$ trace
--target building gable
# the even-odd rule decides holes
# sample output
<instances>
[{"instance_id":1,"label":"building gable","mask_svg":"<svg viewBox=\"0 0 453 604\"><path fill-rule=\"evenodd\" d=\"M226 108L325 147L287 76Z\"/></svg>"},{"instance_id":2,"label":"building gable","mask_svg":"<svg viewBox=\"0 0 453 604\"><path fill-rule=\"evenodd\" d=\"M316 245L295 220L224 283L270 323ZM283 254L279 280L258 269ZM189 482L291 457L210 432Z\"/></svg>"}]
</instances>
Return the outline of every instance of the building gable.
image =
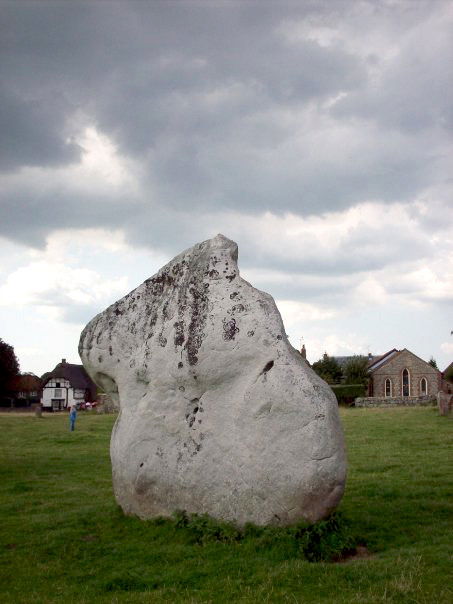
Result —
<instances>
[{"instance_id":1,"label":"building gable","mask_svg":"<svg viewBox=\"0 0 453 604\"><path fill-rule=\"evenodd\" d=\"M441 373L435 368L408 350L404 349L383 356L381 363L375 363L370 369L373 397L390 397L435 396L441 388Z\"/></svg>"}]
</instances>

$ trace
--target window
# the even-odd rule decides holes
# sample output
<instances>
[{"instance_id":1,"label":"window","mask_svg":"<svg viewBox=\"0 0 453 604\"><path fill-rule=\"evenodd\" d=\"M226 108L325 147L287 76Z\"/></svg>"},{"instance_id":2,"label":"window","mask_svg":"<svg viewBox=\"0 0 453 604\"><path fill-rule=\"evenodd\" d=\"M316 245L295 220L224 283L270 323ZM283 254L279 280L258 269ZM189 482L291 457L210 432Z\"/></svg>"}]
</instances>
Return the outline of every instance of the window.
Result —
<instances>
[{"instance_id":1,"label":"window","mask_svg":"<svg viewBox=\"0 0 453 604\"><path fill-rule=\"evenodd\" d=\"M56 382L55 385L58 389L60 386L60 382Z\"/></svg>"},{"instance_id":2,"label":"window","mask_svg":"<svg viewBox=\"0 0 453 604\"><path fill-rule=\"evenodd\" d=\"M427 395L427 382L426 378L423 377L420 382L420 391L421 395Z\"/></svg>"},{"instance_id":3,"label":"window","mask_svg":"<svg viewBox=\"0 0 453 604\"><path fill-rule=\"evenodd\" d=\"M54 395L56 398L60 398L62 395L62 389L60 388L56 388L54 391Z\"/></svg>"},{"instance_id":4,"label":"window","mask_svg":"<svg viewBox=\"0 0 453 604\"><path fill-rule=\"evenodd\" d=\"M385 397L391 397L392 395L392 383L390 379L388 377L385 381Z\"/></svg>"},{"instance_id":5,"label":"window","mask_svg":"<svg viewBox=\"0 0 453 604\"><path fill-rule=\"evenodd\" d=\"M407 368L405 368L402 373L402 393L403 397L410 396L410 379L409 372Z\"/></svg>"}]
</instances>

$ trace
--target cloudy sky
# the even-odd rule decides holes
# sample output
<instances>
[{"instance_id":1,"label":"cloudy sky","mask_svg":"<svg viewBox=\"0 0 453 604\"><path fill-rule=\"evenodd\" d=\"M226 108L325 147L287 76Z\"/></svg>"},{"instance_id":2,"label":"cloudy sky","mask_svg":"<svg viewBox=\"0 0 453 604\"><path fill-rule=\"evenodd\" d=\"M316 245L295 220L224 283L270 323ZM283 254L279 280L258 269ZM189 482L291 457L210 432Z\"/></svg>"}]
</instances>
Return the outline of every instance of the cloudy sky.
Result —
<instances>
[{"instance_id":1,"label":"cloudy sky","mask_svg":"<svg viewBox=\"0 0 453 604\"><path fill-rule=\"evenodd\" d=\"M97 313L141 283L180 251L220 232L238 242L241 275L275 297L292 344L299 348L302 337L312 362L325 352L334 355L385 351L405 347L427 360L433 355L442 370L453 359L453 200L453 35L453 3L449 0L325 0L273 1L59 2L2 0L0 12L0 337L15 347L22 370L44 373L64 357L78 363L77 345L81 328Z\"/></svg>"}]
</instances>

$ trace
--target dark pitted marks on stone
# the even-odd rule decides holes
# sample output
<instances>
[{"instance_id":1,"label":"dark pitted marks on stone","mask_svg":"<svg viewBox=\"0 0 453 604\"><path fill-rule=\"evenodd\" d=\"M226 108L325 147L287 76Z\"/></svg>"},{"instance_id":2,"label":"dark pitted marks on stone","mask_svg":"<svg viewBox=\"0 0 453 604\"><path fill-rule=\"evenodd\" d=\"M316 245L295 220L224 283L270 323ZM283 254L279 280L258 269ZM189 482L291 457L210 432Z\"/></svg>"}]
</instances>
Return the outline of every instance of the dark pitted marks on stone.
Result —
<instances>
[{"instance_id":1,"label":"dark pitted marks on stone","mask_svg":"<svg viewBox=\"0 0 453 604\"><path fill-rule=\"evenodd\" d=\"M282 340L283 336L282 338L282 335L278 334L280 335L277 335L277 340Z\"/></svg>"},{"instance_id":2,"label":"dark pitted marks on stone","mask_svg":"<svg viewBox=\"0 0 453 604\"><path fill-rule=\"evenodd\" d=\"M202 344L205 335L203 331L207 319L208 309L208 298L205 292L199 290L196 286L196 284L193 280L190 284L189 292L191 296L191 300L189 302L189 306L191 314L190 322L188 328L188 334L185 347L187 352L188 360L190 367L198 363L198 351Z\"/></svg>"},{"instance_id":3,"label":"dark pitted marks on stone","mask_svg":"<svg viewBox=\"0 0 453 604\"><path fill-rule=\"evenodd\" d=\"M230 283L236 278L237 274L235 272L229 275L226 275L225 277Z\"/></svg>"},{"instance_id":4,"label":"dark pitted marks on stone","mask_svg":"<svg viewBox=\"0 0 453 604\"><path fill-rule=\"evenodd\" d=\"M98 358L98 362L101 363L102 363L103 358L102 355L99 355Z\"/></svg>"},{"instance_id":5,"label":"dark pitted marks on stone","mask_svg":"<svg viewBox=\"0 0 453 604\"><path fill-rule=\"evenodd\" d=\"M109 355L112 356L113 356L113 351L112 346L109 346Z\"/></svg>"},{"instance_id":6,"label":"dark pitted marks on stone","mask_svg":"<svg viewBox=\"0 0 453 604\"><path fill-rule=\"evenodd\" d=\"M234 292L230 294L230 299L232 300L236 298L239 294L239 292Z\"/></svg>"},{"instance_id":7,"label":"dark pitted marks on stone","mask_svg":"<svg viewBox=\"0 0 453 604\"><path fill-rule=\"evenodd\" d=\"M194 424L196 419L197 414L201 409L201 405L198 398L193 398L187 406L186 415L185 413L185 418L191 429ZM200 423L202 422L197 422Z\"/></svg>"},{"instance_id":8,"label":"dark pitted marks on stone","mask_svg":"<svg viewBox=\"0 0 453 604\"><path fill-rule=\"evenodd\" d=\"M179 390L182 392L185 392L185 387L183 386L179 386Z\"/></svg>"},{"instance_id":9,"label":"dark pitted marks on stone","mask_svg":"<svg viewBox=\"0 0 453 604\"><path fill-rule=\"evenodd\" d=\"M116 316L120 316L124 314L125 311L120 309L117 305L114 310L114 312Z\"/></svg>"},{"instance_id":10,"label":"dark pitted marks on stone","mask_svg":"<svg viewBox=\"0 0 453 604\"><path fill-rule=\"evenodd\" d=\"M167 300L164 304L162 311L162 315L164 319L164 320L168 319L169 313L168 315L168 311L169 301Z\"/></svg>"},{"instance_id":11,"label":"dark pitted marks on stone","mask_svg":"<svg viewBox=\"0 0 453 604\"><path fill-rule=\"evenodd\" d=\"M183 260L179 263L175 264L172 268L171 272L174 277L181 277L184 273L185 268L187 264L188 263L184 260Z\"/></svg>"},{"instance_id":12,"label":"dark pitted marks on stone","mask_svg":"<svg viewBox=\"0 0 453 604\"><path fill-rule=\"evenodd\" d=\"M272 369L274 365L274 360L272 360L268 362L263 369L263 373L266 373Z\"/></svg>"},{"instance_id":13,"label":"dark pitted marks on stone","mask_svg":"<svg viewBox=\"0 0 453 604\"><path fill-rule=\"evenodd\" d=\"M211 269L208 273L209 277L212 279L218 279L219 277L219 272L215 269Z\"/></svg>"},{"instance_id":14,"label":"dark pitted marks on stone","mask_svg":"<svg viewBox=\"0 0 453 604\"><path fill-rule=\"evenodd\" d=\"M261 375L265 375L273 368L274 364L274 360L271 360L266 364L260 374Z\"/></svg>"},{"instance_id":15,"label":"dark pitted marks on stone","mask_svg":"<svg viewBox=\"0 0 453 604\"><path fill-rule=\"evenodd\" d=\"M152 295L158 297L162 296L163 293L166 288L173 286L175 280L173 276L168 274L168 268L155 276L149 279L144 282L147 289L151 291Z\"/></svg>"},{"instance_id":16,"label":"dark pitted marks on stone","mask_svg":"<svg viewBox=\"0 0 453 604\"><path fill-rule=\"evenodd\" d=\"M159 344L161 347L165 347L167 343L167 338L165 338L161 333L159 336Z\"/></svg>"},{"instance_id":17,"label":"dark pitted marks on stone","mask_svg":"<svg viewBox=\"0 0 453 604\"><path fill-rule=\"evenodd\" d=\"M184 333L184 323L182 320L174 323L175 334L174 339L174 345L177 346L181 346L183 345L185 340Z\"/></svg>"},{"instance_id":18,"label":"dark pitted marks on stone","mask_svg":"<svg viewBox=\"0 0 453 604\"><path fill-rule=\"evenodd\" d=\"M227 341L234 340L236 335L240 331L236 324L236 319L231 319L223 318L223 339Z\"/></svg>"},{"instance_id":19,"label":"dark pitted marks on stone","mask_svg":"<svg viewBox=\"0 0 453 604\"><path fill-rule=\"evenodd\" d=\"M141 462L139 466L140 468L144 466L144 462Z\"/></svg>"},{"instance_id":20,"label":"dark pitted marks on stone","mask_svg":"<svg viewBox=\"0 0 453 604\"><path fill-rule=\"evenodd\" d=\"M245 311L245 306L242 304L237 304L230 309L229 313L240 313Z\"/></svg>"},{"instance_id":21,"label":"dark pitted marks on stone","mask_svg":"<svg viewBox=\"0 0 453 604\"><path fill-rule=\"evenodd\" d=\"M99 344L102 336L102 332L100 330L96 338L96 344Z\"/></svg>"},{"instance_id":22,"label":"dark pitted marks on stone","mask_svg":"<svg viewBox=\"0 0 453 604\"><path fill-rule=\"evenodd\" d=\"M267 302L264 301L260 299L259 298L258 303L265 314L267 316L269 316L269 307L267 303Z\"/></svg>"},{"instance_id":23,"label":"dark pitted marks on stone","mask_svg":"<svg viewBox=\"0 0 453 604\"><path fill-rule=\"evenodd\" d=\"M183 446L187 451L190 455L192 457L193 457L202 449L202 445L201 443L197 443L191 436L186 443L185 441L183 445Z\"/></svg>"},{"instance_id":24,"label":"dark pitted marks on stone","mask_svg":"<svg viewBox=\"0 0 453 604\"><path fill-rule=\"evenodd\" d=\"M250 337L254 336L255 332L254 330L250 330L247 332L247 336Z\"/></svg>"},{"instance_id":25,"label":"dark pitted marks on stone","mask_svg":"<svg viewBox=\"0 0 453 604\"><path fill-rule=\"evenodd\" d=\"M152 329L156 324L158 316L156 311L155 310L151 313L149 321L149 325Z\"/></svg>"},{"instance_id":26,"label":"dark pitted marks on stone","mask_svg":"<svg viewBox=\"0 0 453 604\"><path fill-rule=\"evenodd\" d=\"M183 364L180 360L180 362L178 362L178 369L179 369L183 368Z\"/></svg>"}]
</instances>

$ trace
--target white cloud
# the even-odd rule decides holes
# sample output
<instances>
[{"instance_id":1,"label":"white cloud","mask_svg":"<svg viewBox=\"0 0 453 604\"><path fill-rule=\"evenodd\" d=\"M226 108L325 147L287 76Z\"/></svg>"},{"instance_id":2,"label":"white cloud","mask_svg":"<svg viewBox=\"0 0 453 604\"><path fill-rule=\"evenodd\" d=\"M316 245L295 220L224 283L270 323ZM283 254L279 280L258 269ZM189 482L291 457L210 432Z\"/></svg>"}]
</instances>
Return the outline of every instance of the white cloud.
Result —
<instances>
[{"instance_id":1,"label":"white cloud","mask_svg":"<svg viewBox=\"0 0 453 604\"><path fill-rule=\"evenodd\" d=\"M12 301L17 305L59 306L59 300L63 300L65 305L69 302L80 304L89 304L109 297L124 290L127 286L127 278L123 277L113 281L102 279L101 275L93 270L85 268L73 268L61 262L41 260L31 263L16 270L7 277L6 281L0 288L0 303L4 305L10 305Z\"/></svg>"},{"instance_id":2,"label":"white cloud","mask_svg":"<svg viewBox=\"0 0 453 604\"><path fill-rule=\"evenodd\" d=\"M339 313L333 309L329 309L323 308L317 305L300 302L292 300L276 300L277 306L283 318L285 326L289 329L305 321L320 321L333 318Z\"/></svg>"},{"instance_id":3,"label":"white cloud","mask_svg":"<svg viewBox=\"0 0 453 604\"><path fill-rule=\"evenodd\" d=\"M453 355L453 343L447 342L443 342L440 347L442 351L443 352L447 355Z\"/></svg>"}]
</instances>

